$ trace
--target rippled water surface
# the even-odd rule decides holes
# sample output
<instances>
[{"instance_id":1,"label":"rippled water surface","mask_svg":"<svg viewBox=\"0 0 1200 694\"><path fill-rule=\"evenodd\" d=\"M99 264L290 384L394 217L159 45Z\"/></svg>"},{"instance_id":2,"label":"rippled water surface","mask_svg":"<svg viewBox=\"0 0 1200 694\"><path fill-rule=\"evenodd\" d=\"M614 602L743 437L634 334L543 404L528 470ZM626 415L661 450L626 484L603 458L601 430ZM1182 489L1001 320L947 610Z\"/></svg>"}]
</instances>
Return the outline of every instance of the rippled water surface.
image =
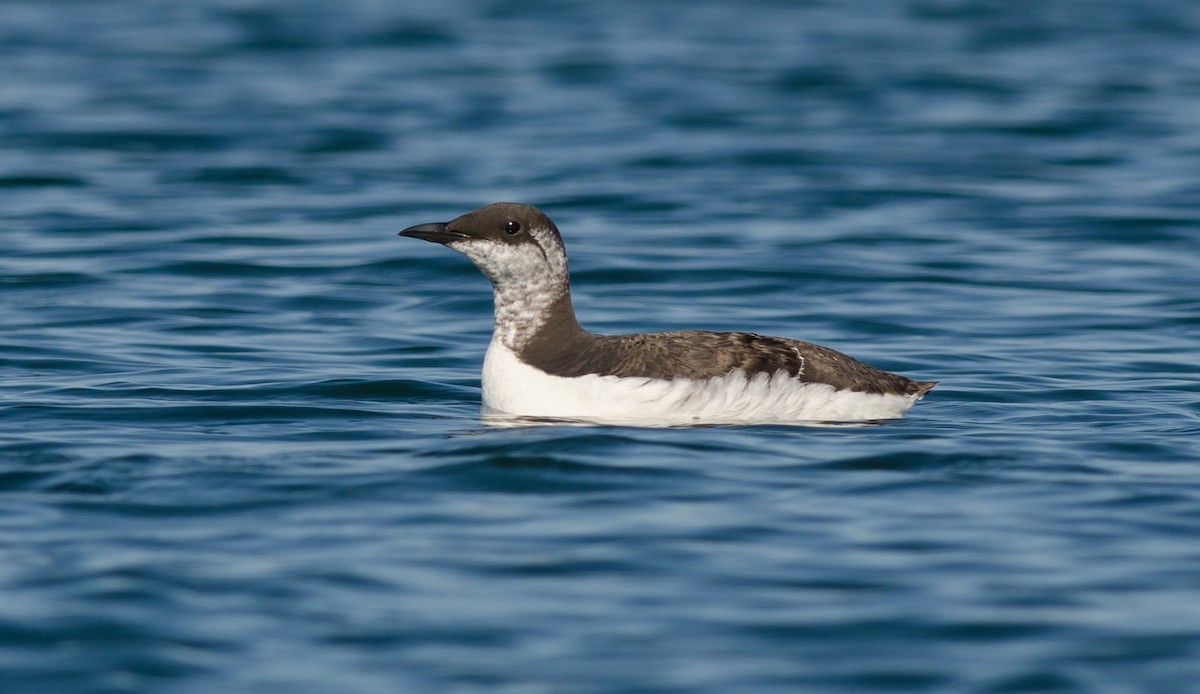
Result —
<instances>
[{"instance_id":1,"label":"rippled water surface","mask_svg":"<svg viewBox=\"0 0 1200 694\"><path fill-rule=\"evenodd\" d=\"M509 691L1182 692L1200 676L1200 10L1194 2L607 2L79 2L0 3L0 689L8 693ZM534 202L558 221L572 255L576 304L585 326L603 332L685 328L740 329L817 341L939 387L904 420L871 427L493 427L479 417L479 368L491 328L489 285L463 257L394 233L498 200Z\"/></svg>"}]
</instances>

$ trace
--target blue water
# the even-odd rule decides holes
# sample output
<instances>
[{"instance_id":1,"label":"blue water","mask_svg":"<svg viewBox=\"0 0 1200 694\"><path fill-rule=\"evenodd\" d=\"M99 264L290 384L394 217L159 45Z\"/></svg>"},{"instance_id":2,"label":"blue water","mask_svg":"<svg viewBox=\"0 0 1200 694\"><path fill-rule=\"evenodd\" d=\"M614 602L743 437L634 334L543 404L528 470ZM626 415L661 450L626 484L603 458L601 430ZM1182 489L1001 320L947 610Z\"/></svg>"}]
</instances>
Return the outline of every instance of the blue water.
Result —
<instances>
[{"instance_id":1,"label":"blue water","mask_svg":"<svg viewBox=\"0 0 1200 694\"><path fill-rule=\"evenodd\" d=\"M25 0L0 5L0 691L17 693L772 692L1185 692L1200 681L1200 8L1193 2L640 2L207 0L200 2ZM491 325L489 285L463 257L394 233L499 200L534 202L557 220L571 252L580 320L598 332L685 328L740 329L816 341L939 387L904 420L871 427L494 428L479 419L479 369Z\"/></svg>"}]
</instances>

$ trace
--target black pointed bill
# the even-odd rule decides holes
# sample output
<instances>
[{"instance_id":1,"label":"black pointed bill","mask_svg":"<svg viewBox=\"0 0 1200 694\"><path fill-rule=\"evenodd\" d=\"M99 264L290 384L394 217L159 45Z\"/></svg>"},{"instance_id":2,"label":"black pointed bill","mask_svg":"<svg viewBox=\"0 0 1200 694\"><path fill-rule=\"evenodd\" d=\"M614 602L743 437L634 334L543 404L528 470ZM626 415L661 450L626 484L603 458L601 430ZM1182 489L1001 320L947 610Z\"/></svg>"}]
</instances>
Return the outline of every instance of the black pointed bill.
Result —
<instances>
[{"instance_id":1,"label":"black pointed bill","mask_svg":"<svg viewBox=\"0 0 1200 694\"><path fill-rule=\"evenodd\" d=\"M427 223L413 226L398 232L399 236L413 237L431 242L444 244L453 241L468 238L464 233L449 230L447 223Z\"/></svg>"}]
</instances>

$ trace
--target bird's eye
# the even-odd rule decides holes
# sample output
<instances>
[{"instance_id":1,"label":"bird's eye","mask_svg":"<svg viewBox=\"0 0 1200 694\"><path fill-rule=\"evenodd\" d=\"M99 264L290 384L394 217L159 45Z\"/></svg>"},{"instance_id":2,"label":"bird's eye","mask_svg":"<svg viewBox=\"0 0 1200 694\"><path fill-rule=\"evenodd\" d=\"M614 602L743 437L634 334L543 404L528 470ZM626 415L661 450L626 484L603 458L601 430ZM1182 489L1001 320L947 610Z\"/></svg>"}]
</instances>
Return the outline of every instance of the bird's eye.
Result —
<instances>
[{"instance_id":1,"label":"bird's eye","mask_svg":"<svg viewBox=\"0 0 1200 694\"><path fill-rule=\"evenodd\" d=\"M513 235L517 233L522 229L520 223L514 220L509 220L505 226L505 232L510 235Z\"/></svg>"}]
</instances>

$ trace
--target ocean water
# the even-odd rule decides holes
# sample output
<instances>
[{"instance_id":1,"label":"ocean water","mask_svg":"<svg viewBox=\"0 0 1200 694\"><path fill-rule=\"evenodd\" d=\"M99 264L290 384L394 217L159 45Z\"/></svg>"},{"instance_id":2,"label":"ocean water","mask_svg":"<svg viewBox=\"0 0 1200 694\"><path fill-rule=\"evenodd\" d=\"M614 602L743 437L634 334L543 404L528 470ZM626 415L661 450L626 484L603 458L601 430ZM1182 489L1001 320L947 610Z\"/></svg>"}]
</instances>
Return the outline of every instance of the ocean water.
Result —
<instances>
[{"instance_id":1,"label":"ocean water","mask_svg":"<svg viewBox=\"0 0 1200 694\"><path fill-rule=\"evenodd\" d=\"M0 685L3 693L786 692L1183 692L1200 690L1200 36L1200 7L1191 2L782 2L288 1L17 0L0 4ZM576 305L584 325L601 332L695 328L748 330L821 342L889 370L942 383L903 420L870 427L491 427L479 415L479 369L491 326L489 285L463 257L394 233L502 199L538 204L560 224L573 260Z\"/></svg>"}]
</instances>

